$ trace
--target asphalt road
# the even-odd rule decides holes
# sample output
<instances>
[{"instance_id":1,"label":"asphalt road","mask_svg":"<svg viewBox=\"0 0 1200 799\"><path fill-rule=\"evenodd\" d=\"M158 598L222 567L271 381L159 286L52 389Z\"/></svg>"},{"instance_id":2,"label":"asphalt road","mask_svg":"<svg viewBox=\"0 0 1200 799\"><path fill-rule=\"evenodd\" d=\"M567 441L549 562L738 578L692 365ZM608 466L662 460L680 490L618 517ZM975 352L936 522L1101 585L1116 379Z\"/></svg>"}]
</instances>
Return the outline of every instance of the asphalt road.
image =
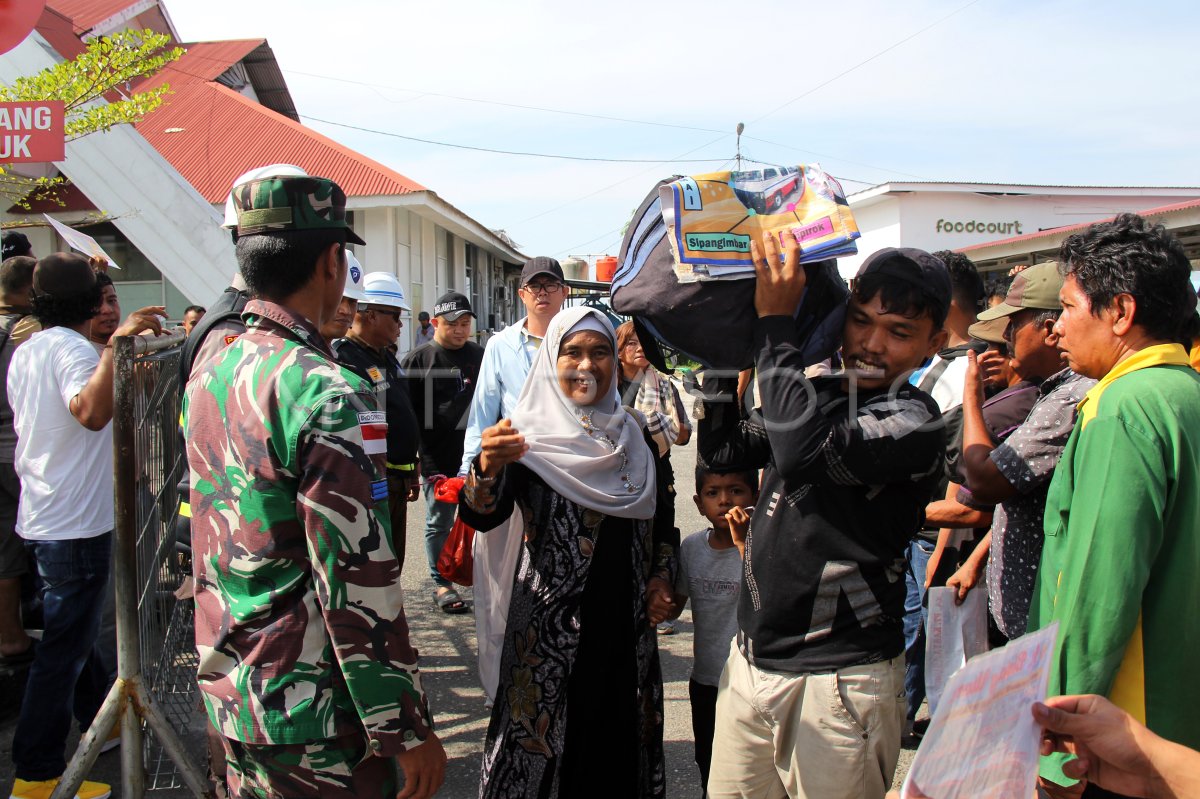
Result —
<instances>
[{"instance_id":1,"label":"asphalt road","mask_svg":"<svg viewBox=\"0 0 1200 799\"><path fill-rule=\"evenodd\" d=\"M402 581L412 641L419 650L424 683L435 716L436 728L449 756L445 785L439 795L456 799L476 796L482 744L488 718L475 669L475 634L472 614L447 615L432 603L432 587L424 561L423 535L424 509L423 500L410 505L405 562ZM698 771L694 764L687 684L691 661L692 631L690 610L685 610L672 636L658 636L665 688L665 748L669 797L700 797ZM673 459L678 481L677 525L685 535L707 526L692 502L695 445L675 449ZM0 724L0 788L5 796L12 785L11 742L16 720L11 710ZM90 777L119 786L119 754L115 751L101 756ZM0 676L0 706L12 707L16 685ZM910 765L913 751L903 749L896 779L897 786ZM150 795L172 799L188 796L180 789L155 790ZM114 787L114 796L120 796L119 787ZM469 589L463 589L464 596L470 598Z\"/></svg>"}]
</instances>

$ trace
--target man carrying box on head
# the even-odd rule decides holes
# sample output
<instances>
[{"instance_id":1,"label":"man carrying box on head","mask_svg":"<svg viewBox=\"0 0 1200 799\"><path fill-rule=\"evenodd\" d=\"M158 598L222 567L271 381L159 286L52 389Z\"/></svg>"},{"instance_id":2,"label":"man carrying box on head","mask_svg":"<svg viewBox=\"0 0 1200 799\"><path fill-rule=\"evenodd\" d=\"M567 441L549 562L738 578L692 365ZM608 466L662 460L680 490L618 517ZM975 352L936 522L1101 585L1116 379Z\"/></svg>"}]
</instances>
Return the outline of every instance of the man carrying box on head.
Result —
<instances>
[{"instance_id":1,"label":"man carrying box on head","mask_svg":"<svg viewBox=\"0 0 1200 799\"><path fill-rule=\"evenodd\" d=\"M870 256L858 274L844 323L842 352L846 373L807 380L795 318L807 280L794 239L787 237L784 248L771 236L754 244L757 369L762 408L742 420L737 403L706 400L699 427L699 455L707 466L723 470L764 468L762 485L744 545L744 567L738 607L738 630L718 690L709 797L808 797L824 799L882 799L891 783L898 756L905 709L904 654L905 549L921 525L924 508L941 469L946 443L936 402L906 380L913 370L942 347L952 286L945 265L923 250L887 249ZM735 396L731 379L716 389L720 399Z\"/></svg>"}]
</instances>

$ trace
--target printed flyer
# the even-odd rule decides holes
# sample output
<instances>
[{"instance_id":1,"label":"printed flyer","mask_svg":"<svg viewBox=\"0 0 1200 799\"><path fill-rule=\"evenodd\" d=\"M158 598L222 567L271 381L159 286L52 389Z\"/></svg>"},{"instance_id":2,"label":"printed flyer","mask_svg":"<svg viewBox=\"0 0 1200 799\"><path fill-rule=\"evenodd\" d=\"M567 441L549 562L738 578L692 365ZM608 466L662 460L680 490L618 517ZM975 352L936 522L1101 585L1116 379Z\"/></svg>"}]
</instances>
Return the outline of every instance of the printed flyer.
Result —
<instances>
[{"instance_id":1,"label":"printed flyer","mask_svg":"<svg viewBox=\"0 0 1200 799\"><path fill-rule=\"evenodd\" d=\"M699 279L753 275L750 241L761 240L764 231L793 236L802 249L801 262L812 262L856 253L859 231L840 184L815 164L794 166L768 166L761 169L704 174L680 179L659 189L663 212L682 281L686 272L694 272Z\"/></svg>"},{"instance_id":2,"label":"printed flyer","mask_svg":"<svg viewBox=\"0 0 1200 799\"><path fill-rule=\"evenodd\" d=\"M950 678L936 713L902 787L902 799L1029 799L1035 789L1041 730L1032 715L1032 704L1045 698L1058 623L1014 640L1004 647L971 659Z\"/></svg>"}]
</instances>

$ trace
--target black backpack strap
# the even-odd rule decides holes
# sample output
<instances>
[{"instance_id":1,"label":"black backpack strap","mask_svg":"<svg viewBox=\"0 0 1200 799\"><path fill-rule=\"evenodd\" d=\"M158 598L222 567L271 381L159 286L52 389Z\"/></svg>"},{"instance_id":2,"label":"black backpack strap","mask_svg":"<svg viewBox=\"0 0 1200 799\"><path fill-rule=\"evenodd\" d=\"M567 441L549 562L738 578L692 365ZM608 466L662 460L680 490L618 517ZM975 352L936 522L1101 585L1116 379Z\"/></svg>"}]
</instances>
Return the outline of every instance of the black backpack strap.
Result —
<instances>
[{"instance_id":1,"label":"black backpack strap","mask_svg":"<svg viewBox=\"0 0 1200 799\"><path fill-rule=\"evenodd\" d=\"M185 342L181 355L180 366L181 386L186 386L198 351L212 329L221 323L233 319L239 319L249 298L248 292L228 287L194 327Z\"/></svg>"},{"instance_id":2,"label":"black backpack strap","mask_svg":"<svg viewBox=\"0 0 1200 799\"><path fill-rule=\"evenodd\" d=\"M5 314L0 319L0 351L2 351L7 344L10 338L12 330L28 315L24 314Z\"/></svg>"}]
</instances>

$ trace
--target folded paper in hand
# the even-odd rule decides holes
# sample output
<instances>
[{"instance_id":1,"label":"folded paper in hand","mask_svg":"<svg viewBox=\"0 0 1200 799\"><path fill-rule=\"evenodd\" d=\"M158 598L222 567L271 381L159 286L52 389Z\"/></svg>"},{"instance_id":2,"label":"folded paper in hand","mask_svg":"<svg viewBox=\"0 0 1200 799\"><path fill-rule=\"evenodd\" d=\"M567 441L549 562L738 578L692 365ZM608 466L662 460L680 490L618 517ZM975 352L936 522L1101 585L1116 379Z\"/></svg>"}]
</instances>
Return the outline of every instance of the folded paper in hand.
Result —
<instances>
[{"instance_id":1,"label":"folded paper in hand","mask_svg":"<svg viewBox=\"0 0 1200 799\"><path fill-rule=\"evenodd\" d=\"M987 591L980 588L970 591L961 606L954 601L958 589L950 587L931 587L928 592L929 612L926 651L926 686L931 715L936 713L942 692L950 677L971 658L987 651Z\"/></svg>"},{"instance_id":2,"label":"folded paper in hand","mask_svg":"<svg viewBox=\"0 0 1200 799\"><path fill-rule=\"evenodd\" d=\"M904 782L901 794L903 799L1025 799L1034 795L1041 735L1040 727L1031 715L1033 702L1044 700L1058 628L1057 621L1049 627L1014 640L1006 646L973 659L951 677L941 701Z\"/></svg>"}]
</instances>

